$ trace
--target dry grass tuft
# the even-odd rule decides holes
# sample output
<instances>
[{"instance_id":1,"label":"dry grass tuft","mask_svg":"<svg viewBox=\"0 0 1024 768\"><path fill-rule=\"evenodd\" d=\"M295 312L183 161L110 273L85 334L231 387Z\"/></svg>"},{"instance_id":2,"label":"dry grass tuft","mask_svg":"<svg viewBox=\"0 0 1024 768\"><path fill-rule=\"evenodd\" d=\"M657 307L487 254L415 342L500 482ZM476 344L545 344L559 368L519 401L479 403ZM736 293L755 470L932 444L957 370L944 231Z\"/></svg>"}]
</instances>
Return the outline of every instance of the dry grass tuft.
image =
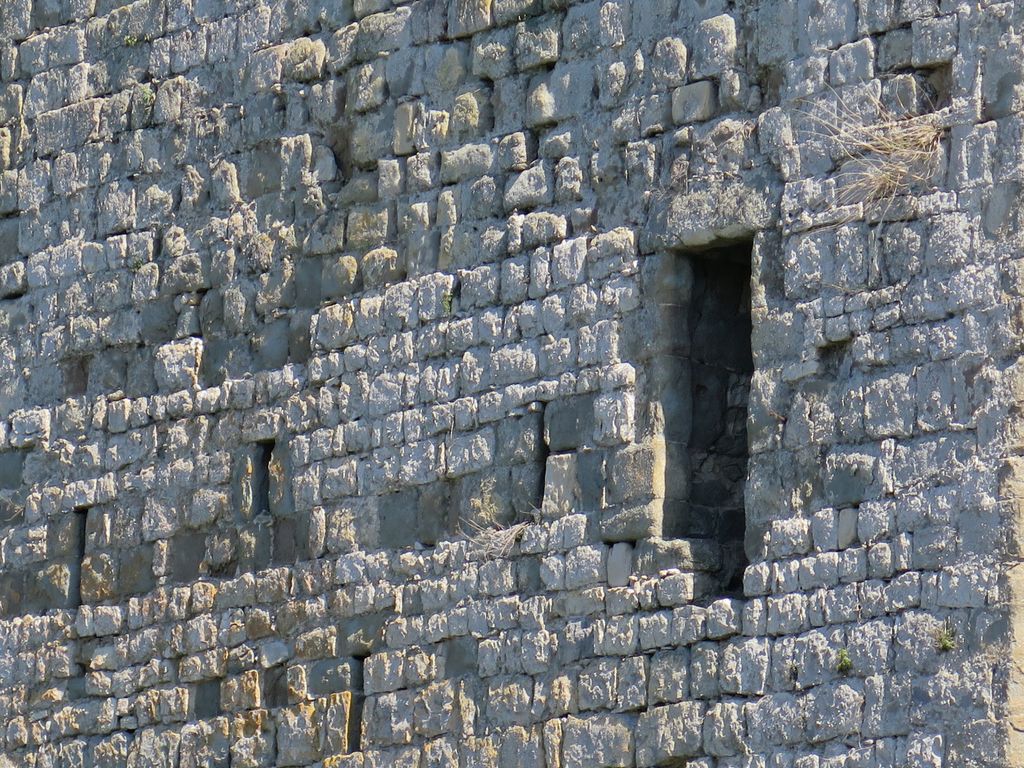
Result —
<instances>
[{"instance_id":1,"label":"dry grass tuft","mask_svg":"<svg viewBox=\"0 0 1024 768\"><path fill-rule=\"evenodd\" d=\"M493 477L487 477L481 484L479 496L470 501L474 519L465 521L465 527L460 526L460 534L468 540L472 552L484 559L507 558L529 524L524 522L508 525L497 522L502 513L496 494L496 483Z\"/></svg>"},{"instance_id":2,"label":"dry grass tuft","mask_svg":"<svg viewBox=\"0 0 1024 768\"><path fill-rule=\"evenodd\" d=\"M471 551L483 559L494 559L508 557L530 523L522 522L508 525L492 524L482 524L471 521L466 521L470 531L462 530L462 534L469 542Z\"/></svg>"},{"instance_id":3,"label":"dry grass tuft","mask_svg":"<svg viewBox=\"0 0 1024 768\"><path fill-rule=\"evenodd\" d=\"M898 111L890 109L874 91L864 94L863 112L855 111L837 92L835 105L823 113L804 113L820 130L813 132L830 143L842 168L835 177L838 186L837 203L842 206L863 205L866 209L882 205L884 211L899 197L919 188L931 186L941 160L941 140L945 129L934 111L915 116L900 103Z\"/></svg>"}]
</instances>

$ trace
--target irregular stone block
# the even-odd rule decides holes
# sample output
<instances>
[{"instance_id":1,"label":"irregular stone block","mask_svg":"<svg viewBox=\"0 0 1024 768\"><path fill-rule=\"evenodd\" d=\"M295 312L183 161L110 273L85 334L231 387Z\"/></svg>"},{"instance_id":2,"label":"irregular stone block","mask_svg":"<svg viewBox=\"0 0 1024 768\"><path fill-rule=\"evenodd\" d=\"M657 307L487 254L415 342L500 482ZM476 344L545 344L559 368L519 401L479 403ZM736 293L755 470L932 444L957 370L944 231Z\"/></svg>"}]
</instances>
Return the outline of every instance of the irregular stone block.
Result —
<instances>
[{"instance_id":1,"label":"irregular stone block","mask_svg":"<svg viewBox=\"0 0 1024 768\"><path fill-rule=\"evenodd\" d=\"M441 182L446 183L455 183L466 179L479 177L489 172L493 164L494 154L492 147L487 144L470 144L455 150L441 152Z\"/></svg>"},{"instance_id":2,"label":"irregular stone block","mask_svg":"<svg viewBox=\"0 0 1024 768\"><path fill-rule=\"evenodd\" d=\"M184 389L193 389L199 386L199 374L203 353L203 341L196 338L190 339L161 346L156 353L155 377L158 385L163 392L173 392Z\"/></svg>"},{"instance_id":3,"label":"irregular stone block","mask_svg":"<svg viewBox=\"0 0 1024 768\"><path fill-rule=\"evenodd\" d=\"M464 37L489 28L491 24L491 10L492 0L453 0L449 7L448 31L452 38Z\"/></svg>"},{"instance_id":4,"label":"irregular stone block","mask_svg":"<svg viewBox=\"0 0 1024 768\"><path fill-rule=\"evenodd\" d=\"M515 59L518 70L523 71L541 65L555 62L559 59L560 45L560 30L557 16L549 19L544 18L530 21L517 27L515 38Z\"/></svg>"},{"instance_id":5,"label":"irregular stone block","mask_svg":"<svg viewBox=\"0 0 1024 768\"><path fill-rule=\"evenodd\" d=\"M505 210L509 212L521 210L528 210L551 202L553 198L553 183L549 171L544 164L540 163L529 169L524 171L510 181L506 187L504 195L504 202Z\"/></svg>"},{"instance_id":6,"label":"irregular stone block","mask_svg":"<svg viewBox=\"0 0 1024 768\"><path fill-rule=\"evenodd\" d=\"M696 702L684 702L653 708L641 714L637 723L636 738L636 768L650 768L672 764L676 760L698 756L701 752L704 705Z\"/></svg>"},{"instance_id":7,"label":"irregular stone block","mask_svg":"<svg viewBox=\"0 0 1024 768\"><path fill-rule=\"evenodd\" d=\"M664 503L660 498L646 501L634 502L603 508L601 512L600 530L602 539L609 542L626 541L636 541L660 535L663 530L663 511Z\"/></svg>"},{"instance_id":8,"label":"irregular stone block","mask_svg":"<svg viewBox=\"0 0 1024 768\"><path fill-rule=\"evenodd\" d=\"M666 37L659 40L655 45L652 66L652 74L665 85L670 86L680 85L685 81L688 59L688 51L683 41L676 37Z\"/></svg>"},{"instance_id":9,"label":"irregular stone block","mask_svg":"<svg viewBox=\"0 0 1024 768\"><path fill-rule=\"evenodd\" d=\"M633 572L633 545L627 542L618 542L612 546L609 552L607 563L607 582L610 587L624 587L628 585Z\"/></svg>"},{"instance_id":10,"label":"irregular stone block","mask_svg":"<svg viewBox=\"0 0 1024 768\"><path fill-rule=\"evenodd\" d=\"M634 737L635 719L628 715L597 715L586 718L569 717L563 723L563 768L629 768L634 765Z\"/></svg>"},{"instance_id":11,"label":"irregular stone block","mask_svg":"<svg viewBox=\"0 0 1024 768\"><path fill-rule=\"evenodd\" d=\"M698 79L718 76L733 66L737 45L735 22L729 14L722 14L700 22L697 27L691 62L691 78Z\"/></svg>"},{"instance_id":12,"label":"irregular stone block","mask_svg":"<svg viewBox=\"0 0 1024 768\"><path fill-rule=\"evenodd\" d=\"M320 745L320 722L315 707L308 703L300 703L293 707L282 708L275 716L277 723L278 766L305 766L317 761L321 758Z\"/></svg>"},{"instance_id":13,"label":"irregular stone block","mask_svg":"<svg viewBox=\"0 0 1024 768\"><path fill-rule=\"evenodd\" d=\"M29 452L25 450L15 450L0 453L0 490L16 490L22 487L25 461Z\"/></svg>"},{"instance_id":14,"label":"irregular stone block","mask_svg":"<svg viewBox=\"0 0 1024 768\"><path fill-rule=\"evenodd\" d=\"M701 81L689 85L685 85L674 90L672 96L672 116L675 123L680 124L688 124L708 120L715 116L718 110L717 86L711 81Z\"/></svg>"},{"instance_id":15,"label":"irregular stone block","mask_svg":"<svg viewBox=\"0 0 1024 768\"><path fill-rule=\"evenodd\" d=\"M110 599L116 595L117 581L117 561L110 553L98 553L85 556L81 565L81 600L86 603L94 603Z\"/></svg>"},{"instance_id":16,"label":"irregular stone block","mask_svg":"<svg viewBox=\"0 0 1024 768\"><path fill-rule=\"evenodd\" d=\"M578 510L580 492L576 473L577 463L575 454L559 454L547 457L546 465L542 512L545 518L557 518L566 516Z\"/></svg>"},{"instance_id":17,"label":"irregular stone block","mask_svg":"<svg viewBox=\"0 0 1024 768\"><path fill-rule=\"evenodd\" d=\"M870 456L858 453L847 452L830 455L826 460L825 489L829 504L833 506L842 506L855 505L871 496L871 490L876 483L875 470L877 460Z\"/></svg>"}]
</instances>

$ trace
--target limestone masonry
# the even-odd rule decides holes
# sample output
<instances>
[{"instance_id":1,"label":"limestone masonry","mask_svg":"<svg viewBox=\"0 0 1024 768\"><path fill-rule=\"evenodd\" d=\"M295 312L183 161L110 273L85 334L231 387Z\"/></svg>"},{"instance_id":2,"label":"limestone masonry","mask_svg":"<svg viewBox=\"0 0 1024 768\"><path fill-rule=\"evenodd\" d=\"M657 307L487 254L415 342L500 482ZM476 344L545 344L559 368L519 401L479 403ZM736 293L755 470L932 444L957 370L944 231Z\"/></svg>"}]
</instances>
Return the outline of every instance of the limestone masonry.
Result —
<instances>
[{"instance_id":1,"label":"limestone masonry","mask_svg":"<svg viewBox=\"0 0 1024 768\"><path fill-rule=\"evenodd\" d=\"M1024 1L936 0L0 0L0 768L1022 768L1024 757Z\"/></svg>"}]
</instances>

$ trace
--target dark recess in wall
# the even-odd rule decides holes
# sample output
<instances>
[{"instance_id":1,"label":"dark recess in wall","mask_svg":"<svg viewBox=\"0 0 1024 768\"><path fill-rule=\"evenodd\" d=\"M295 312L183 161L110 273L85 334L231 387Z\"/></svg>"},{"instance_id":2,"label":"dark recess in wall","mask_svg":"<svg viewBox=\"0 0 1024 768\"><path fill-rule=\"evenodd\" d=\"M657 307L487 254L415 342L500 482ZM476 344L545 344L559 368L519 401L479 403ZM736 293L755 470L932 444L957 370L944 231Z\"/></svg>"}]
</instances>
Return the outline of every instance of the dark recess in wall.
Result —
<instances>
[{"instance_id":1,"label":"dark recess in wall","mask_svg":"<svg viewBox=\"0 0 1024 768\"><path fill-rule=\"evenodd\" d=\"M717 595L742 593L743 570L748 563L744 548L746 521L744 495L748 457L746 421L751 376L753 372L750 289L751 267L751 244L747 242L689 254L693 279L688 317L691 415L684 457L680 445L670 446L666 469L669 474L687 472L687 503L674 505L665 520L665 536L714 540L719 546L718 570L713 574Z\"/></svg>"},{"instance_id":2,"label":"dark recess in wall","mask_svg":"<svg viewBox=\"0 0 1024 768\"><path fill-rule=\"evenodd\" d=\"M73 511L71 520L74 555L70 561L69 570L68 607L77 607L82 604L81 583L82 567L86 551L86 540L88 513L88 508L78 508Z\"/></svg>"}]
</instances>

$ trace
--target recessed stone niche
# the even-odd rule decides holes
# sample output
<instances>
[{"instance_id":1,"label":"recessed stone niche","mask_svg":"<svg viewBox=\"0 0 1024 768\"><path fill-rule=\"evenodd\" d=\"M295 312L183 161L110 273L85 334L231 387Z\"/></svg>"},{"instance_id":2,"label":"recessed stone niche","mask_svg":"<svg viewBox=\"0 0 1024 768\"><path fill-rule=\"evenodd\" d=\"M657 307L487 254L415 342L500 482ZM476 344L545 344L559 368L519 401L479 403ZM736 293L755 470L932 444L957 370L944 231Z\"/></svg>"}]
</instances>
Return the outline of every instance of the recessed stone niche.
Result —
<instances>
[{"instance_id":1,"label":"recessed stone niche","mask_svg":"<svg viewBox=\"0 0 1024 768\"><path fill-rule=\"evenodd\" d=\"M751 245L746 243L659 257L649 273L649 300L655 304L650 320L655 325L647 370L650 399L650 444L665 457L655 467L654 493L661 496L660 539L689 541L688 557L707 561L693 564L710 577L706 590L716 596L741 592L743 571L748 561L744 549L745 520L744 497L748 454L746 417L753 363L751 347L750 261Z\"/></svg>"}]
</instances>

